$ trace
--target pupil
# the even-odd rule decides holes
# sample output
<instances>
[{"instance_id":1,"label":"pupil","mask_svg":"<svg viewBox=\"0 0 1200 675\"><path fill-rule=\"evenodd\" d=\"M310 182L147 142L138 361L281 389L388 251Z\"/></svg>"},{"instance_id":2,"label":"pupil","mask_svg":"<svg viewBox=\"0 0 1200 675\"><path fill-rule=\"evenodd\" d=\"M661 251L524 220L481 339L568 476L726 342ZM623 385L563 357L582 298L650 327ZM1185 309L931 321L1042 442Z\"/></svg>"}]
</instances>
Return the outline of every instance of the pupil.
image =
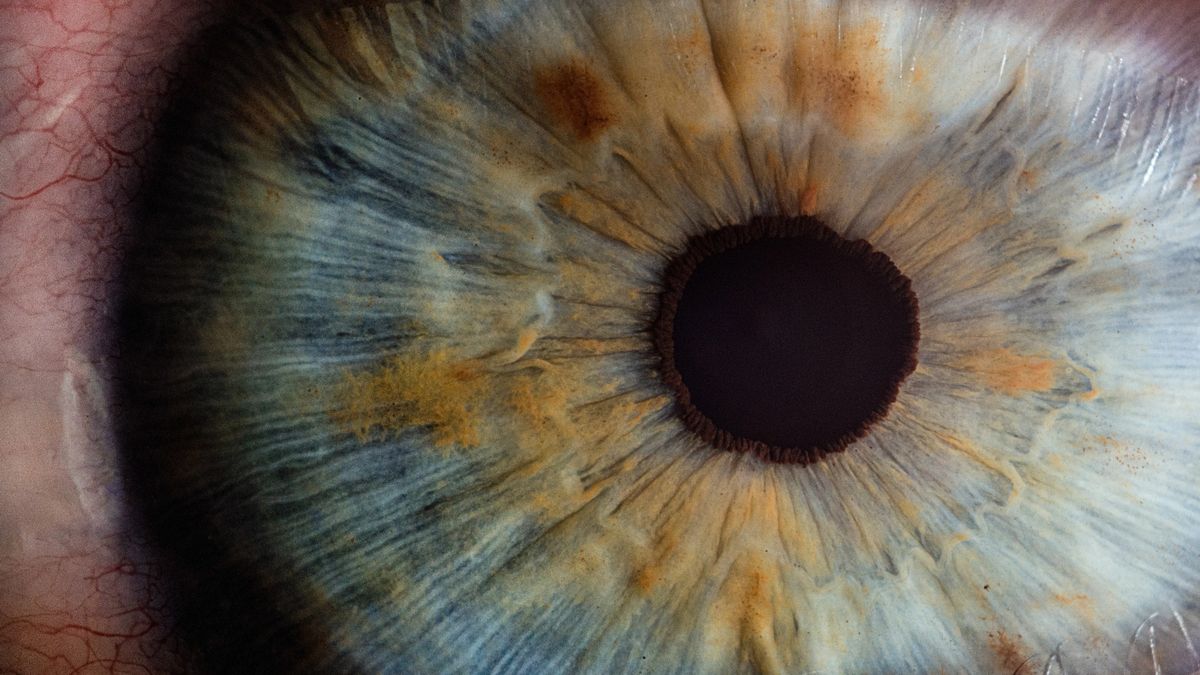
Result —
<instances>
[{"instance_id":1,"label":"pupil","mask_svg":"<svg viewBox=\"0 0 1200 675\"><path fill-rule=\"evenodd\" d=\"M850 242L812 218L758 218L745 225L730 226L691 239L683 252L668 266L656 334L667 383L675 388L684 422L711 443L729 450L750 451L770 461L806 464L845 447L884 417L905 377L915 368L919 335L917 302L909 281L888 258L863 241Z\"/></svg>"}]
</instances>

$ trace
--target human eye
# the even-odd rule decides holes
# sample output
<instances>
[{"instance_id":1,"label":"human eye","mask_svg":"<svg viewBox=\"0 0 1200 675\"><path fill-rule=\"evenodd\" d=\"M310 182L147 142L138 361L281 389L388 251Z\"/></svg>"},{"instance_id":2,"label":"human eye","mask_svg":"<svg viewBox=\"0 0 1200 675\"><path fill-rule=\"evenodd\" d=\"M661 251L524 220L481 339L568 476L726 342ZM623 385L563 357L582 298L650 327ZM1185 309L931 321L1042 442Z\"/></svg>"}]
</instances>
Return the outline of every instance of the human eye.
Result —
<instances>
[{"instance_id":1,"label":"human eye","mask_svg":"<svg viewBox=\"0 0 1200 675\"><path fill-rule=\"evenodd\" d=\"M11 405L6 430L65 428L53 466L97 482L69 487L80 521L117 511L79 495L123 497L97 478L120 467L172 571L145 581L179 584L171 632L211 670L460 671L1191 672L1200 666L1193 640L1197 505L1194 405L1197 138L1191 12L1160 2L1139 13L1113 4L1056 6L1049 21L1017 7L978 3L376 3L236 22L216 40L165 126L141 220L131 230L119 325L109 324L115 363L81 350L47 397L72 407L60 418ZM17 605L3 614L23 664L66 662L25 639L50 625L84 646L105 640L101 627ZM837 276L864 260L898 296L848 316L840 310L879 289L869 273ZM796 396L821 424L780 423L780 396ZM4 541L12 552L29 550L30 499ZM879 377L866 410L840 408L867 376ZM862 334L883 335L881 361L865 359ZM97 322L73 307L55 316L76 327ZM860 363L880 363L885 371L846 375ZM113 577L87 572L99 596ZM709 267L676 264L690 250ZM825 285L842 296L798 297ZM899 328L867 322L892 312Z\"/></svg>"}]
</instances>

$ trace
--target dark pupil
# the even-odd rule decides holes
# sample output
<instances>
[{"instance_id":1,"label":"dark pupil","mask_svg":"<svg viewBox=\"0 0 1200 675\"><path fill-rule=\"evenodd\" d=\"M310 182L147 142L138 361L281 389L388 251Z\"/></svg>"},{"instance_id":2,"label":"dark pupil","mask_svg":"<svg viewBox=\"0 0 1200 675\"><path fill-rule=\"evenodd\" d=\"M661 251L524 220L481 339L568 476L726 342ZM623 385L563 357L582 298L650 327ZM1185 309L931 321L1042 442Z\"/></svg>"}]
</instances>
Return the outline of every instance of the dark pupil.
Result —
<instances>
[{"instance_id":1,"label":"dark pupil","mask_svg":"<svg viewBox=\"0 0 1200 675\"><path fill-rule=\"evenodd\" d=\"M710 251L695 265L678 295L671 335L675 369L695 410L729 435L775 448L759 448L759 452L781 461L805 461L842 448L885 414L901 383L915 365L916 303L908 282L887 257L862 242L849 242L810 220L790 235L771 234L727 247L717 240L690 244Z\"/></svg>"}]
</instances>

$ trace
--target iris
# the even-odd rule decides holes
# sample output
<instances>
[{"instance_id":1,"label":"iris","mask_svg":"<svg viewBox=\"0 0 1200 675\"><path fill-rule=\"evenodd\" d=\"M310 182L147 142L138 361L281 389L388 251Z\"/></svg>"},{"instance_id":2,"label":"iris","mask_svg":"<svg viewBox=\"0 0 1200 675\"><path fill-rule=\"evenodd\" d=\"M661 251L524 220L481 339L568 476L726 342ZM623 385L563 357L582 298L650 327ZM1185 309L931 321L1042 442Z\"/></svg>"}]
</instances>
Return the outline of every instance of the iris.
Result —
<instances>
[{"instance_id":1,"label":"iris","mask_svg":"<svg viewBox=\"0 0 1200 675\"><path fill-rule=\"evenodd\" d=\"M148 506L185 582L184 621L214 668L419 672L846 672L1194 669L1200 490L1197 360L1197 89L1163 73L1151 56L1124 62L990 8L904 2L480 2L441 7L401 2L255 21L227 32L171 124L160 177L129 272L126 308L128 439ZM674 261L693 241L761 217L819 220L835 237L879 250L904 277L898 345L871 421L811 442L844 446L816 461L775 461L770 452L733 452L693 423L655 332ZM833 387L847 371L836 368L795 388ZM788 447L748 425L736 436Z\"/></svg>"}]
</instances>

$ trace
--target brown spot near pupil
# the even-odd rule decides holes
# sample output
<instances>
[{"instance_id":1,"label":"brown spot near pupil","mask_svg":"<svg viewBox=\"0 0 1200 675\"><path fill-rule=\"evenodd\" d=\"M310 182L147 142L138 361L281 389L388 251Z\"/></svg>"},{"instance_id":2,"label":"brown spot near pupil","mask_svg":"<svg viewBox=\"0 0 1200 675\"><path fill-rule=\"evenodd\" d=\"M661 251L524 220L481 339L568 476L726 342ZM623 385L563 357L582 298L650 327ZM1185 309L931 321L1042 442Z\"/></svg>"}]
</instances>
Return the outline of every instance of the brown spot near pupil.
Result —
<instances>
[{"instance_id":1,"label":"brown spot near pupil","mask_svg":"<svg viewBox=\"0 0 1200 675\"><path fill-rule=\"evenodd\" d=\"M810 463L845 448L885 416L904 379L915 369L919 333L917 300L909 282L888 257L863 241L847 241L813 218L758 217L743 225L729 226L693 238L667 268L654 333L663 364L664 379L675 391L681 418L689 428L719 448L754 453L769 462Z\"/></svg>"},{"instance_id":2,"label":"brown spot near pupil","mask_svg":"<svg viewBox=\"0 0 1200 675\"><path fill-rule=\"evenodd\" d=\"M991 632L987 635L990 648L1004 670L1014 672L1014 675L1021 672L1029 662L1028 650L1021 641L1022 636L1010 634L1002 630Z\"/></svg>"},{"instance_id":3,"label":"brown spot near pupil","mask_svg":"<svg viewBox=\"0 0 1200 675\"><path fill-rule=\"evenodd\" d=\"M569 61L535 73L535 88L539 100L558 125L566 127L580 140L591 140L612 124L614 117L608 97L601 82L585 63L577 61Z\"/></svg>"}]
</instances>

